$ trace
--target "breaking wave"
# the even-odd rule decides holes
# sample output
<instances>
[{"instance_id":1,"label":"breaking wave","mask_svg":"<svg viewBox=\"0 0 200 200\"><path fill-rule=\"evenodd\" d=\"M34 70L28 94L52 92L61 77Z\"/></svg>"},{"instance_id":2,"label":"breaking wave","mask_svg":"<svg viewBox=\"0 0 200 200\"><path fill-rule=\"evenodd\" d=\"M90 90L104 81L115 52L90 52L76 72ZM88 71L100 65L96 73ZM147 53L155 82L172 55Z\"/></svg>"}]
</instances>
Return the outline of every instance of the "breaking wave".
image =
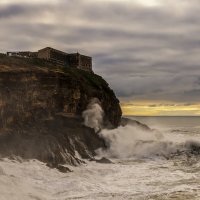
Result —
<instances>
[{"instance_id":1,"label":"breaking wave","mask_svg":"<svg viewBox=\"0 0 200 200\"><path fill-rule=\"evenodd\" d=\"M110 158L116 158L123 159L135 157L144 158L149 158L157 156L167 158L167 159L184 154L190 155L188 154L200 155L200 142L195 140L190 139L183 141L179 142L167 139L163 134L152 131L144 131L129 125L125 127L119 127L118 129L110 130L103 130L98 134L105 139L108 147L107 149L97 149L97 153L102 156L106 156Z\"/></svg>"},{"instance_id":2,"label":"breaking wave","mask_svg":"<svg viewBox=\"0 0 200 200\"><path fill-rule=\"evenodd\" d=\"M176 136L173 131L163 132L163 133L156 130L146 130L141 126L136 126L129 124L125 126L121 126L116 129L109 130L105 129L101 130L102 124L103 115L103 111L98 101L96 100L92 100L89 105L87 110L83 114L85 121L85 125L95 129L96 133L106 141L107 149L101 148L96 151L98 155L103 157L124 159L133 157L148 158L158 156L163 157L168 159L177 156L184 154L200 154L200 140L196 140L193 138L185 138L187 137L180 138L178 134ZM181 133L181 130L177 131Z\"/></svg>"},{"instance_id":3,"label":"breaking wave","mask_svg":"<svg viewBox=\"0 0 200 200\"><path fill-rule=\"evenodd\" d=\"M164 129L153 130L146 128L139 123L128 124L111 130L106 129L102 129L103 111L98 100L92 100L88 108L83 114L84 119L84 124L94 129L99 136L105 140L107 148L102 148L97 150L98 155L104 157L111 158L113 162L109 164L104 164L86 161L86 163L78 167L69 166L73 173L64 174L54 168L47 167L46 164L36 160L6 159L0 159L0 200L12 200L16 199L25 200L31 200L35 199L42 200L59 200L72 199L95 200L133 199L137 200L146 199L153 199L157 200L164 199L175 199L179 200L194 199L200 199L199 185L200 153L200 138L196 132L193 134L186 134L181 129L173 131L163 131ZM88 135L87 140L92 139ZM92 130L90 134L95 134Z\"/></svg>"}]
</instances>

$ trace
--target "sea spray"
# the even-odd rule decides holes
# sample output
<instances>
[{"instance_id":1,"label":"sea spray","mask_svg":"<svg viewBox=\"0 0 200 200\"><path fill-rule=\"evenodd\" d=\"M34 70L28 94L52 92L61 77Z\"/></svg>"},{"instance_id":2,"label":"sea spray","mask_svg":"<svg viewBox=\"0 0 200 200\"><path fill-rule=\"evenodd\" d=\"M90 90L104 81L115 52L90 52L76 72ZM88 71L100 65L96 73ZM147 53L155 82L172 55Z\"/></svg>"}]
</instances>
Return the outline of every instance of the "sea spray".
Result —
<instances>
[{"instance_id":1,"label":"sea spray","mask_svg":"<svg viewBox=\"0 0 200 200\"><path fill-rule=\"evenodd\" d=\"M123 127L118 127L117 129L109 130L105 130L105 129L98 133L106 142L108 148L106 149L101 148L96 151L98 155L104 157L121 159L134 158L147 158L160 157L169 159L175 156L179 156L184 155L188 157L200 155L200 142L192 139L185 138L185 140L177 141L178 140L173 140L172 133L165 133L168 137L162 137L158 136L156 131L146 131L137 127L130 125ZM170 138L171 135L171 140Z\"/></svg>"},{"instance_id":2,"label":"sea spray","mask_svg":"<svg viewBox=\"0 0 200 200\"><path fill-rule=\"evenodd\" d=\"M165 156L165 154L169 154L177 151L176 147L172 142L168 141L165 141L162 136L162 138L157 136L157 132L150 131L146 131L141 128L135 127L131 125L128 125L124 127L121 126L116 129L110 130L105 130L105 129L98 133L106 142L108 147L105 151L105 149L99 149L98 148L97 153L102 156L106 156L110 158L119 158L121 159L135 157L149 157L157 155L161 155Z\"/></svg>"},{"instance_id":3,"label":"sea spray","mask_svg":"<svg viewBox=\"0 0 200 200\"><path fill-rule=\"evenodd\" d=\"M194 152L200 154L200 144L186 140L182 141L178 141L173 137L172 139L170 133L165 132L165 135L158 131L149 129L148 131L143 128L138 126L137 127L132 124L128 124L125 126L120 126L115 129L102 129L103 120L104 116L104 112L98 99L92 99L89 104L87 108L83 113L84 125L94 129L99 136L105 140L107 148L101 148L96 150L96 153L100 156L104 157L113 158L123 159L136 157L145 158L150 158L156 156L160 156L165 158L182 153L189 153L193 154Z\"/></svg>"},{"instance_id":4,"label":"sea spray","mask_svg":"<svg viewBox=\"0 0 200 200\"><path fill-rule=\"evenodd\" d=\"M153 132L147 131L141 128L136 127L132 125L128 125L124 127L121 126L116 129L109 130L104 128L102 131L102 127L104 112L98 99L94 98L90 102L87 107L87 108L83 113L84 125L94 129L97 134L104 139L107 145L107 149L98 149L97 152L100 155L109 157L122 158L126 158L138 155L149 156L149 154L157 154L161 153L174 151L173 144L169 142L166 143L159 140L164 137L158 137L157 132Z\"/></svg>"},{"instance_id":5,"label":"sea spray","mask_svg":"<svg viewBox=\"0 0 200 200\"><path fill-rule=\"evenodd\" d=\"M96 132L100 131L102 127L104 113L103 110L100 105L100 101L96 98L93 98L88 105L86 110L84 111L82 115L84 119L84 125L88 127L93 128L95 131Z\"/></svg>"}]
</instances>

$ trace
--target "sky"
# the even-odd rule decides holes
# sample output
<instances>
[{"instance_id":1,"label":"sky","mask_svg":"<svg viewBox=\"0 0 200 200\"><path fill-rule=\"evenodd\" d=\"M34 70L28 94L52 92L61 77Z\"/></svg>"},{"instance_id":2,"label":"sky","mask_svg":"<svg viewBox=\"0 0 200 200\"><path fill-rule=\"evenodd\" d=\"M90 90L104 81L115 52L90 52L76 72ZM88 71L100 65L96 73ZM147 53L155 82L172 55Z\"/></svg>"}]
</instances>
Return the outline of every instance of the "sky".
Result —
<instances>
[{"instance_id":1,"label":"sky","mask_svg":"<svg viewBox=\"0 0 200 200\"><path fill-rule=\"evenodd\" d=\"M124 115L160 116L160 115L175 116L187 116L200 115L200 11L200 0L34 0L30 1L24 0L0 0L0 52L19 50L28 50L35 51L44 47L48 46L68 52L79 52L93 57L93 71L104 78L115 92L121 103L122 110Z\"/></svg>"}]
</instances>

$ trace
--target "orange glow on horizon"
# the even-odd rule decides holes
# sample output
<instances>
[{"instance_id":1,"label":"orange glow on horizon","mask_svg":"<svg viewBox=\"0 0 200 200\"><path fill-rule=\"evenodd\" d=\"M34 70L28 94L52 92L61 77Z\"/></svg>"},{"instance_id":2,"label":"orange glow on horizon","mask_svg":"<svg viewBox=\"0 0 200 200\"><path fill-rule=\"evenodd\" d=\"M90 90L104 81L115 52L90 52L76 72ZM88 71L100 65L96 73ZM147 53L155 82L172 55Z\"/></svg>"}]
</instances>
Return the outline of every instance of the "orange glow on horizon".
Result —
<instances>
[{"instance_id":1,"label":"orange glow on horizon","mask_svg":"<svg viewBox=\"0 0 200 200\"><path fill-rule=\"evenodd\" d=\"M123 115L145 116L200 116L200 103L196 104L196 103L187 104L174 102L157 102L159 101L153 102L141 102L136 102L132 101L134 102L122 102L121 105Z\"/></svg>"}]
</instances>

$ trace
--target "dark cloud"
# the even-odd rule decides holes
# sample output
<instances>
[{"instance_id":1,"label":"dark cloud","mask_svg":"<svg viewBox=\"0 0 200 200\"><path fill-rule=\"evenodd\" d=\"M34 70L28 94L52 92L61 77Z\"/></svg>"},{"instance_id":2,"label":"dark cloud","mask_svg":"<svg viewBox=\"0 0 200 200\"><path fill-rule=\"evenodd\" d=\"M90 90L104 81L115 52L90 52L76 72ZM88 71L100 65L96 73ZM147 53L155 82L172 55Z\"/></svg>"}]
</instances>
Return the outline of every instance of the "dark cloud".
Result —
<instances>
[{"instance_id":1,"label":"dark cloud","mask_svg":"<svg viewBox=\"0 0 200 200\"><path fill-rule=\"evenodd\" d=\"M184 94L194 96L192 97L196 96L199 97L200 95L200 89L192 89L194 90L189 90L184 92Z\"/></svg>"},{"instance_id":2,"label":"dark cloud","mask_svg":"<svg viewBox=\"0 0 200 200\"><path fill-rule=\"evenodd\" d=\"M1 7L0 10L0 19L3 18L8 18L14 16L20 15L21 13L25 11L25 9L23 9L23 7L16 5L12 5L8 7Z\"/></svg>"},{"instance_id":3,"label":"dark cloud","mask_svg":"<svg viewBox=\"0 0 200 200\"><path fill-rule=\"evenodd\" d=\"M15 50L36 50L46 46L50 46L67 51L79 51L93 56L94 62L94 71L104 77L110 84L120 98L127 100L165 100L181 102L199 102L200 88L200 41L199 37L200 31L199 23L200 19L200 2L196 0L187 1L185 0L170 1L160 0L163 5L156 7L147 7L136 4L134 1L125 1L123 4L112 1L70 0L59 0L54 4L43 3L25 4L20 3L16 0L14 3L6 4L0 4L0 51Z\"/></svg>"}]
</instances>

